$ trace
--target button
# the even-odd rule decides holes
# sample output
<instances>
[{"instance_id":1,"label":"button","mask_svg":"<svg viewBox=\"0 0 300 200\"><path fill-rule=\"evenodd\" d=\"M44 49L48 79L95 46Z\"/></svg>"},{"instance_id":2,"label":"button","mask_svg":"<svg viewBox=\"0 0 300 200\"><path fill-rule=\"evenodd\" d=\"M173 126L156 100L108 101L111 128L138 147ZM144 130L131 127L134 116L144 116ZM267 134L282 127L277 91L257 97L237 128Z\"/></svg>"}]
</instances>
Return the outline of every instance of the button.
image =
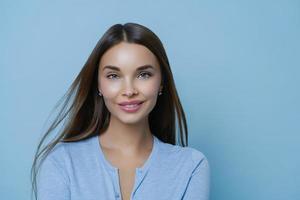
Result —
<instances>
[{"instance_id":1,"label":"button","mask_svg":"<svg viewBox=\"0 0 300 200\"><path fill-rule=\"evenodd\" d=\"M115 193L115 197L118 198L121 196L117 193L116 195Z\"/></svg>"}]
</instances>

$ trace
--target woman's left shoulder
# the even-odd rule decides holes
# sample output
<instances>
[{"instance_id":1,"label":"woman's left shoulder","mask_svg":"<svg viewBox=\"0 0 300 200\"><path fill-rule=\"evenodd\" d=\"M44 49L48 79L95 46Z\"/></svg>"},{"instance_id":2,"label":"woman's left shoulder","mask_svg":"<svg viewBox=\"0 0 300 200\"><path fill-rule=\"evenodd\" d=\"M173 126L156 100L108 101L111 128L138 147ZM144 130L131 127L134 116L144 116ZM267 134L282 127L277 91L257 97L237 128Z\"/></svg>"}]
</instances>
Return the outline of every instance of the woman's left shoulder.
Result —
<instances>
[{"instance_id":1,"label":"woman's left shoulder","mask_svg":"<svg viewBox=\"0 0 300 200\"><path fill-rule=\"evenodd\" d=\"M198 163L203 161L204 160L208 160L206 155L201 151L193 147L182 147L182 150L186 156L188 156L194 163Z\"/></svg>"},{"instance_id":2,"label":"woman's left shoulder","mask_svg":"<svg viewBox=\"0 0 300 200\"><path fill-rule=\"evenodd\" d=\"M197 167L200 164L204 165L208 165L208 160L206 155L201 151L193 147L185 146L184 147L177 144L175 145L161 142L159 146L160 146L160 151L159 155L164 159L162 160L167 160L171 163L175 163L183 168L185 168L185 167L180 165L184 165L188 168L192 167L193 168Z\"/></svg>"},{"instance_id":3,"label":"woman's left shoulder","mask_svg":"<svg viewBox=\"0 0 300 200\"><path fill-rule=\"evenodd\" d=\"M199 173L204 173L204 174L209 176L210 172L210 165L206 155L201 151L195 148L191 147L182 147L182 151L184 152L184 156L186 156L186 161L187 165L186 165L189 170L191 170L192 175Z\"/></svg>"}]
</instances>

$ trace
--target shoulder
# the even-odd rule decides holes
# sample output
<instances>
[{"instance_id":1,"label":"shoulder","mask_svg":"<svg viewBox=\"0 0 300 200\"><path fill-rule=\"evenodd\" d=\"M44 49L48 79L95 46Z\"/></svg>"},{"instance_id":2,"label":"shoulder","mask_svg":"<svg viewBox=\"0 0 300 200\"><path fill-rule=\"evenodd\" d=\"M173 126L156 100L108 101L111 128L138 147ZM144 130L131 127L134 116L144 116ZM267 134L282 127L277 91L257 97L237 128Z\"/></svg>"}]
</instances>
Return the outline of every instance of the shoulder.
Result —
<instances>
[{"instance_id":1,"label":"shoulder","mask_svg":"<svg viewBox=\"0 0 300 200\"><path fill-rule=\"evenodd\" d=\"M200 164L198 163L205 161L203 162L208 162L208 160L205 154L199 150L195 148L191 147L183 147L184 151L186 151L186 154L189 155L189 156L194 164Z\"/></svg>"},{"instance_id":2,"label":"shoulder","mask_svg":"<svg viewBox=\"0 0 300 200\"><path fill-rule=\"evenodd\" d=\"M191 147L181 147L182 154L181 156L185 158L184 160L185 164L182 166L186 169L188 174L190 174L190 176L194 176L196 174L202 174L202 176L209 176L210 172L210 168L208 160L205 154L199 150L195 148Z\"/></svg>"},{"instance_id":3,"label":"shoulder","mask_svg":"<svg viewBox=\"0 0 300 200\"><path fill-rule=\"evenodd\" d=\"M205 154L202 152L192 147L184 147L188 153L187 153L189 156L191 161L191 165L192 175L200 172L200 171L206 174L206 175L210 174L210 169L209 162Z\"/></svg>"},{"instance_id":4,"label":"shoulder","mask_svg":"<svg viewBox=\"0 0 300 200\"><path fill-rule=\"evenodd\" d=\"M173 162L174 164L179 165L183 168L185 168L189 170L194 170L201 165L207 165L208 167L208 160L205 154L201 151L193 147L183 147L178 145L174 145L162 142L160 142L160 156L164 158L163 159L167 160L171 160L168 162Z\"/></svg>"},{"instance_id":5,"label":"shoulder","mask_svg":"<svg viewBox=\"0 0 300 200\"><path fill-rule=\"evenodd\" d=\"M192 162L198 162L204 159L208 160L204 153L197 149L193 147L183 147L178 145L168 144L170 143L165 143L160 140L159 139L159 143L160 153L164 154L173 155L177 157L185 157L189 158Z\"/></svg>"},{"instance_id":6,"label":"shoulder","mask_svg":"<svg viewBox=\"0 0 300 200\"><path fill-rule=\"evenodd\" d=\"M91 146L92 138L88 138L86 139L74 142L60 142L56 144L55 145L46 156L45 158L45 162L48 161L52 162L57 163L57 165L65 166L69 164L73 159L79 159L84 156L88 154L85 154L90 151Z\"/></svg>"},{"instance_id":7,"label":"shoulder","mask_svg":"<svg viewBox=\"0 0 300 200\"><path fill-rule=\"evenodd\" d=\"M69 181L69 177L72 176L72 172L75 164L80 170L86 165L82 164L85 160L90 160L91 151L93 149L91 144L92 140L90 139L86 139L74 142L60 142L55 145L46 155L41 158L39 173L40 173L42 177L46 178L51 175L54 179L56 177L63 177L66 183Z\"/></svg>"}]
</instances>

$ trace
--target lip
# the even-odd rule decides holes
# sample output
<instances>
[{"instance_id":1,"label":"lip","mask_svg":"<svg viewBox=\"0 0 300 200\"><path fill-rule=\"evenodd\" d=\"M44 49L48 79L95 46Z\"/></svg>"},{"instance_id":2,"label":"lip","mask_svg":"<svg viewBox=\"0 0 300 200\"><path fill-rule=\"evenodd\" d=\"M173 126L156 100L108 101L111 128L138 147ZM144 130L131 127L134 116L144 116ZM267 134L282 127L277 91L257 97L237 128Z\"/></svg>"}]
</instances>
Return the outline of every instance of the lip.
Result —
<instances>
[{"instance_id":1,"label":"lip","mask_svg":"<svg viewBox=\"0 0 300 200\"><path fill-rule=\"evenodd\" d=\"M141 101L133 101L129 102L122 102L122 104L119 104L120 108L124 111L129 113L133 113L138 111L142 106L143 102Z\"/></svg>"},{"instance_id":2,"label":"lip","mask_svg":"<svg viewBox=\"0 0 300 200\"><path fill-rule=\"evenodd\" d=\"M131 101L126 101L119 103L120 106L124 106L129 105L140 104L144 102L140 100L133 100Z\"/></svg>"}]
</instances>

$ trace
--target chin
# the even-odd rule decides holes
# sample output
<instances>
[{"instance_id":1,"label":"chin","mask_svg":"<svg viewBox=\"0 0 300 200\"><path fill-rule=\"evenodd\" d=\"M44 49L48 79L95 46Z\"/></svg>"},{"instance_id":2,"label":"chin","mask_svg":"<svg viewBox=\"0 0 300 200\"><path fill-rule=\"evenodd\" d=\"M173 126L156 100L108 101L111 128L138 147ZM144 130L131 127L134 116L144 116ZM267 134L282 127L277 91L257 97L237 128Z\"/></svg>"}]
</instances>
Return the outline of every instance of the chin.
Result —
<instances>
[{"instance_id":1,"label":"chin","mask_svg":"<svg viewBox=\"0 0 300 200\"><path fill-rule=\"evenodd\" d=\"M143 115L146 113L138 113L132 114L122 113L117 116L114 117L117 117L119 121L125 124L138 124L144 122L144 121L148 116Z\"/></svg>"},{"instance_id":2,"label":"chin","mask_svg":"<svg viewBox=\"0 0 300 200\"><path fill-rule=\"evenodd\" d=\"M139 117L135 116L119 116L117 117L120 122L124 124L132 125L142 123L144 118Z\"/></svg>"}]
</instances>

